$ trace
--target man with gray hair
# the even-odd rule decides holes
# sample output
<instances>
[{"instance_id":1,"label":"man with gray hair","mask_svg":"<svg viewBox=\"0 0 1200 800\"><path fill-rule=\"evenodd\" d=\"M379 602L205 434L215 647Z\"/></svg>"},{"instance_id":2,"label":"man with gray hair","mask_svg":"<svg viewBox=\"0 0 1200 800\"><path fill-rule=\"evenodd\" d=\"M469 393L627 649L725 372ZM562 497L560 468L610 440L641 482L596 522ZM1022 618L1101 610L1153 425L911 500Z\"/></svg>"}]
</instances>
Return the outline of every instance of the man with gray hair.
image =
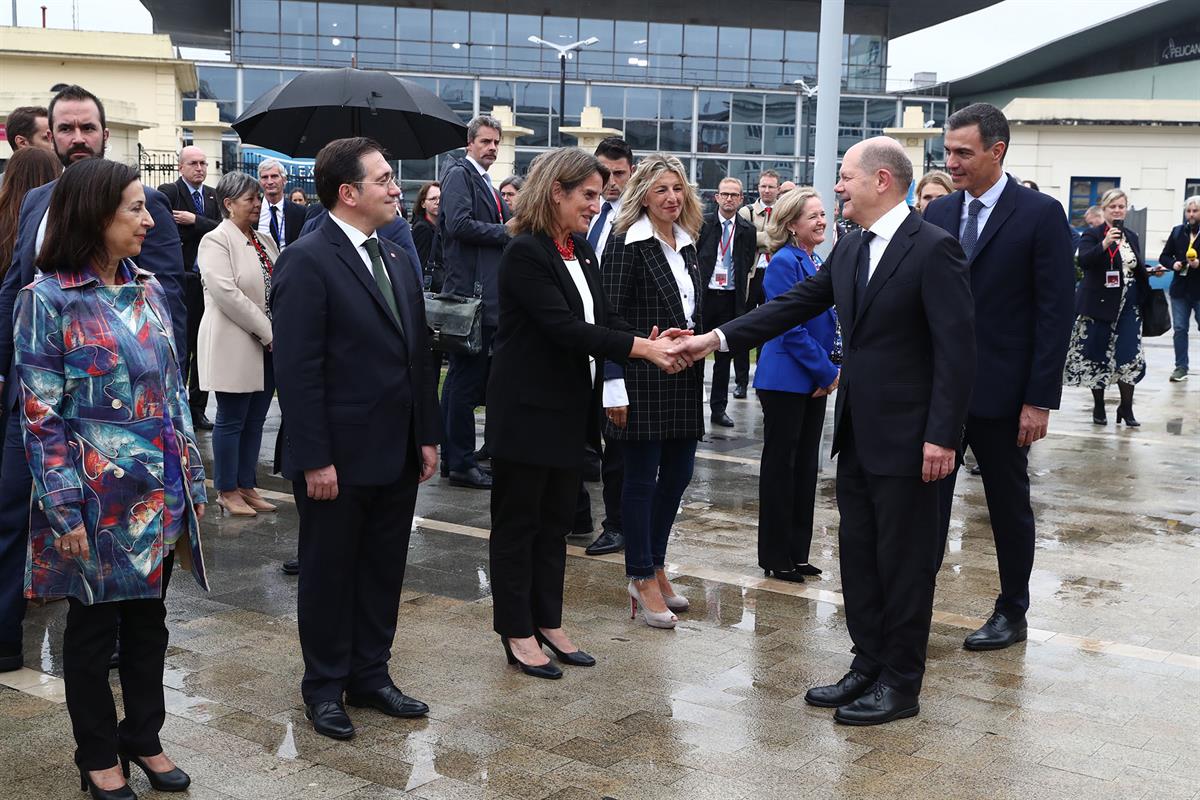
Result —
<instances>
[{"instance_id":1,"label":"man with gray hair","mask_svg":"<svg viewBox=\"0 0 1200 800\"><path fill-rule=\"evenodd\" d=\"M835 708L834 720L848 725L874 725L917 715L931 621L936 573L940 559L939 484L954 466L975 372L974 308L963 251L956 239L907 207L913 167L900 145L888 137L874 137L852 146L844 157L835 191L843 202L844 215L862 228L839 239L822 271L766 304L704 335L681 338L673 351L687 359L700 359L715 350L743 349L760 344L836 305L842 328L844 358L838 380L833 451L838 456L836 490L840 519L838 538L846 623L855 653L849 672L835 684L812 688L804 698L812 706Z\"/></svg>"},{"instance_id":2,"label":"man with gray hair","mask_svg":"<svg viewBox=\"0 0 1200 800\"><path fill-rule=\"evenodd\" d=\"M475 431L474 408L484 404L491 340L498 324L498 268L502 250L510 239L505 225L512 211L493 185L487 171L496 161L501 135L501 124L493 116L482 114L469 121L465 158L450 164L440 179L442 194L438 225L442 236L445 277L443 292L451 294L482 297L482 351L477 355L451 354L442 397L444 420L443 464L451 485L469 488L491 489L491 475L480 468L475 452Z\"/></svg>"},{"instance_id":3,"label":"man with gray hair","mask_svg":"<svg viewBox=\"0 0 1200 800\"><path fill-rule=\"evenodd\" d=\"M1175 356L1175 368L1170 377L1171 382L1186 381L1189 369L1188 348L1188 327L1193 318L1200 327L1200 260L1196 259L1200 246L1200 194L1185 199L1185 221L1171 231L1159 259L1159 265L1174 272L1169 291L1173 324L1173 340Z\"/></svg>"},{"instance_id":4,"label":"man with gray hair","mask_svg":"<svg viewBox=\"0 0 1200 800\"><path fill-rule=\"evenodd\" d=\"M287 182L287 173L283 164L275 158L266 158L258 165L258 179L264 195L257 228L258 232L272 237L281 251L299 237L307 214L305 207L294 203L284 195Z\"/></svg>"}]
</instances>

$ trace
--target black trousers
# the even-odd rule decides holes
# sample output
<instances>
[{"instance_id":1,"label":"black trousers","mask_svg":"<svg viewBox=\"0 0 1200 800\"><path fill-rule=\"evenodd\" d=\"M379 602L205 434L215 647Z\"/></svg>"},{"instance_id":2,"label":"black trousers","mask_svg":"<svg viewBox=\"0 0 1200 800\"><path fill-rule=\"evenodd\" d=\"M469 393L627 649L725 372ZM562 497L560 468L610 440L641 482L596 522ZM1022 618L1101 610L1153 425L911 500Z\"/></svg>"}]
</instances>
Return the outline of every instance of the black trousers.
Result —
<instances>
[{"instance_id":1,"label":"black trousers","mask_svg":"<svg viewBox=\"0 0 1200 800\"><path fill-rule=\"evenodd\" d=\"M733 352L715 352L710 397L710 407L713 413L723 412L727 408L730 365L732 360L736 385L747 386L749 379L749 352L745 350ZM705 289L704 314L705 326L710 330L725 324L736 318L735 308L736 290L723 290Z\"/></svg>"},{"instance_id":2,"label":"black trousers","mask_svg":"<svg viewBox=\"0 0 1200 800\"><path fill-rule=\"evenodd\" d=\"M393 684L387 669L394 638L418 483L415 457L410 456L403 478L393 483L379 486L339 486L339 495L332 501L310 500L304 480L294 481L294 492L299 514L299 559L305 566L300 573L297 600L299 634L305 667L301 688L305 704L342 700L344 690L367 693Z\"/></svg>"},{"instance_id":3,"label":"black trousers","mask_svg":"<svg viewBox=\"0 0 1200 800\"><path fill-rule=\"evenodd\" d=\"M474 409L480 405L486 405L486 388L490 365L490 347L496 328L485 326L482 330L483 349L477 356L459 353L449 355L449 367L442 388L441 405L444 424L444 437L442 455L450 471L465 471L479 466L475 456L476 438Z\"/></svg>"},{"instance_id":4,"label":"black trousers","mask_svg":"<svg viewBox=\"0 0 1200 800\"><path fill-rule=\"evenodd\" d=\"M840 517L839 552L847 626L856 653L851 667L905 693L918 695L922 684L932 613L939 542L939 485L916 477L881 476L864 471L857 450L871 445L855 441L849 418L844 418L845 444L838 455L837 498Z\"/></svg>"},{"instance_id":5,"label":"black trousers","mask_svg":"<svg viewBox=\"0 0 1200 800\"><path fill-rule=\"evenodd\" d=\"M605 510L605 516L602 522L602 530L623 533L621 504L624 475L623 442L605 435L604 440L601 465L602 493ZM578 494L576 517L576 527L584 519L590 520L590 494L581 478Z\"/></svg>"},{"instance_id":6,"label":"black trousers","mask_svg":"<svg viewBox=\"0 0 1200 800\"><path fill-rule=\"evenodd\" d=\"M503 637L520 638L532 636L536 628L561 628L566 551L563 536L570 529L581 470L546 467L493 458L493 485L491 498L490 573L493 600L494 630Z\"/></svg>"},{"instance_id":7,"label":"black trousers","mask_svg":"<svg viewBox=\"0 0 1200 800\"><path fill-rule=\"evenodd\" d=\"M163 687L164 660L168 642L165 605L162 598L118 601L86 605L74 598L69 598L63 646L63 669L67 706L76 743L75 762L82 769L93 771L108 769L117 764L118 741L135 755L147 757L156 755L163 751L158 735L165 720L165 705ZM119 672L125 716L119 725L109 681L109 662L117 643L119 629L121 643ZM174 551L164 557L162 564L162 592L164 598L172 574Z\"/></svg>"},{"instance_id":8,"label":"black trousers","mask_svg":"<svg viewBox=\"0 0 1200 800\"><path fill-rule=\"evenodd\" d=\"M967 446L971 447L980 468L995 546L1001 587L994 608L1012 621L1023 619L1030 605L1029 584L1035 553L1035 522L1031 505L1028 466L1029 447L1018 447L1019 417L992 419L968 416L960 456ZM942 554L950 522L953 495L957 474L957 470L940 483Z\"/></svg>"},{"instance_id":9,"label":"black trousers","mask_svg":"<svg viewBox=\"0 0 1200 800\"><path fill-rule=\"evenodd\" d=\"M795 565L808 563L812 537L820 445L827 398L815 398L807 394L759 389L757 393L763 409L763 445L759 486L758 558L761 569L792 571Z\"/></svg>"},{"instance_id":10,"label":"black trousers","mask_svg":"<svg viewBox=\"0 0 1200 800\"><path fill-rule=\"evenodd\" d=\"M186 371L189 390L189 404L195 417L197 412L203 412L208 402L208 393L201 390L199 386L197 352L199 327L205 309L202 280L198 272L187 271L185 275L185 302L187 317L187 340L188 346Z\"/></svg>"}]
</instances>

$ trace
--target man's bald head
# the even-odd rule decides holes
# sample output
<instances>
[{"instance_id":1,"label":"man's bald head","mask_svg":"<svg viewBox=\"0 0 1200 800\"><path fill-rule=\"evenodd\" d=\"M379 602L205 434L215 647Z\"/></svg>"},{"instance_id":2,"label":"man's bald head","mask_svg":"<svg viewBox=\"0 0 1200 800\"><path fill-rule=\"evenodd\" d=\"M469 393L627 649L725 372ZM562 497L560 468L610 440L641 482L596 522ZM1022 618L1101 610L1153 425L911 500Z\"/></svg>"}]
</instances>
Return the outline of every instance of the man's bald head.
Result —
<instances>
[{"instance_id":1,"label":"man's bald head","mask_svg":"<svg viewBox=\"0 0 1200 800\"><path fill-rule=\"evenodd\" d=\"M861 149L858 155L860 168L869 173L884 171L891 177L890 195L898 201L906 196L913 180L913 168L911 162L900 143L888 136L877 136L865 140L852 147Z\"/></svg>"},{"instance_id":2,"label":"man's bald head","mask_svg":"<svg viewBox=\"0 0 1200 800\"><path fill-rule=\"evenodd\" d=\"M179 152L178 167L181 177L192 186L198 186L203 183L207 176L208 165L204 151L196 146L186 146Z\"/></svg>"},{"instance_id":3,"label":"man's bald head","mask_svg":"<svg viewBox=\"0 0 1200 800\"><path fill-rule=\"evenodd\" d=\"M843 215L865 228L869 226L906 198L913 174L912 165L900 144L891 138L881 136L865 140L851 147L844 156L835 190L842 203Z\"/></svg>"}]
</instances>

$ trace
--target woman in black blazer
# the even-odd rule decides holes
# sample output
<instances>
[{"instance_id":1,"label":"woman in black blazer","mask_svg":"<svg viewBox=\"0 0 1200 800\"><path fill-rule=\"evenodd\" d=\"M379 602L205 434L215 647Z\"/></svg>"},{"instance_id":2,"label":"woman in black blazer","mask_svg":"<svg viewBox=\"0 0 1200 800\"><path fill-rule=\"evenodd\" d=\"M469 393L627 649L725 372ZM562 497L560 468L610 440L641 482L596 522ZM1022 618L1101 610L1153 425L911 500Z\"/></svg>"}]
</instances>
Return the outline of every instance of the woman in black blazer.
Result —
<instances>
[{"instance_id":1,"label":"woman in black blazer","mask_svg":"<svg viewBox=\"0 0 1200 800\"><path fill-rule=\"evenodd\" d=\"M597 258L585 238L590 219L597 214L608 171L595 158L576 148L562 148L537 157L528 176L517 215L507 224L513 236L499 264L499 320L488 387L487 439L491 446L493 475L490 556L495 631L501 635L509 663L536 677L562 677L540 648L547 645L563 663L589 667L595 660L576 647L561 627L566 532L570 532L587 444L599 451L602 360L644 359L664 369L678 369L679 361L665 354L671 343L637 336L629 324L611 312L601 284Z\"/></svg>"},{"instance_id":2,"label":"woman in black blazer","mask_svg":"<svg viewBox=\"0 0 1200 800\"><path fill-rule=\"evenodd\" d=\"M1090 387L1094 398L1093 422L1098 425L1108 424L1103 400L1105 388L1111 382L1117 383L1121 397L1116 420L1134 428L1140 425L1132 413L1134 386L1145 375L1145 362L1142 345L1140 304L1149 297L1150 287L1138 238L1132 231L1122 229L1129 201L1121 189L1111 189L1102 196L1100 204L1105 223L1085 231L1080 240L1078 262L1083 272L1076 299L1076 320L1064 373L1064 385Z\"/></svg>"},{"instance_id":3,"label":"woman in black blazer","mask_svg":"<svg viewBox=\"0 0 1200 800\"><path fill-rule=\"evenodd\" d=\"M441 187L437 181L431 181L422 185L417 197L411 221L413 241L420 258L423 275L423 285L426 291L440 292L444 277L442 273L440 236L437 225L440 208Z\"/></svg>"},{"instance_id":4,"label":"woman in black blazer","mask_svg":"<svg viewBox=\"0 0 1200 800\"><path fill-rule=\"evenodd\" d=\"M692 476L696 446L704 431L702 415L703 365L698 364L670 376L641 363L631 363L606 392L611 437L623 441L625 472L622 503L628 588L634 615L640 602L643 619L652 627L673 628L677 620L671 612L687 610L688 599L676 595L664 571L666 544L683 494ZM695 241L703 219L699 197L688 182L683 164L673 156L657 154L642 160L627 185L603 258L604 287L614 311L639 331L702 329L700 300L702 296Z\"/></svg>"}]
</instances>

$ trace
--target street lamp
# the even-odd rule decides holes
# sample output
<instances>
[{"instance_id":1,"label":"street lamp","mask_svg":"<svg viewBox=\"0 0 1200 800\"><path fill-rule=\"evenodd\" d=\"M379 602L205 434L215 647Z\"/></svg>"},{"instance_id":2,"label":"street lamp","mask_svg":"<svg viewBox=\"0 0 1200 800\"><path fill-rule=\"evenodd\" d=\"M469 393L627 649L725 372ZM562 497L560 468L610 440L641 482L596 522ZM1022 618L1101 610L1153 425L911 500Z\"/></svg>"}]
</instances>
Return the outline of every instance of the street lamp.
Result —
<instances>
[{"instance_id":1,"label":"street lamp","mask_svg":"<svg viewBox=\"0 0 1200 800\"><path fill-rule=\"evenodd\" d=\"M818 89L809 86L804 79L797 79L792 82L803 96L802 107L802 127L800 133L800 146L804 164L804 183L811 183L809 176L810 161L808 155L808 139L807 132L809 128L809 101L817 95Z\"/></svg>"},{"instance_id":2,"label":"street lamp","mask_svg":"<svg viewBox=\"0 0 1200 800\"><path fill-rule=\"evenodd\" d=\"M574 52L599 42L598 37L592 37L566 45L559 45L545 40L535 35L530 35L527 40L536 44L547 46L556 51L560 64L560 97L558 145L562 147L562 128L565 122L565 96L566 62L568 58L573 58Z\"/></svg>"}]
</instances>

